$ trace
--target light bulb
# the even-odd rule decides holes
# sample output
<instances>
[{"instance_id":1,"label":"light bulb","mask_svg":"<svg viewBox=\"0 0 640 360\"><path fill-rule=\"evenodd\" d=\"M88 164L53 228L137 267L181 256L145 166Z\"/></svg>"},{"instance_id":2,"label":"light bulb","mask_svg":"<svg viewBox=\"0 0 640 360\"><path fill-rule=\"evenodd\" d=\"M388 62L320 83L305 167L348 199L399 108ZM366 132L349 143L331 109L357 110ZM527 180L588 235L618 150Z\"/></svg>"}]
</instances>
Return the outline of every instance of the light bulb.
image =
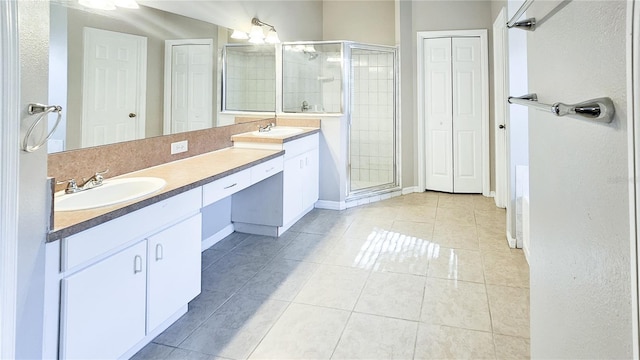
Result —
<instances>
[{"instance_id":1,"label":"light bulb","mask_svg":"<svg viewBox=\"0 0 640 360\"><path fill-rule=\"evenodd\" d=\"M236 30L234 29L230 37L234 39L242 40L246 40L250 38L249 37L247 33L239 30Z\"/></svg>"},{"instance_id":2,"label":"light bulb","mask_svg":"<svg viewBox=\"0 0 640 360\"><path fill-rule=\"evenodd\" d=\"M253 25L249 34L249 42L252 43L256 44L260 44L264 43L265 36L263 31L261 27L256 25Z\"/></svg>"},{"instance_id":3,"label":"light bulb","mask_svg":"<svg viewBox=\"0 0 640 360\"><path fill-rule=\"evenodd\" d=\"M116 10L116 7L111 0L79 0L79 4L83 6L95 9L104 10Z\"/></svg>"},{"instance_id":4,"label":"light bulb","mask_svg":"<svg viewBox=\"0 0 640 360\"><path fill-rule=\"evenodd\" d=\"M131 9L138 9L139 7L138 3L134 0L113 0L115 5L118 7L126 8Z\"/></svg>"},{"instance_id":5,"label":"light bulb","mask_svg":"<svg viewBox=\"0 0 640 360\"><path fill-rule=\"evenodd\" d=\"M266 42L270 44L273 44L280 43L280 40L276 31L272 28L273 29L270 29L265 39Z\"/></svg>"}]
</instances>

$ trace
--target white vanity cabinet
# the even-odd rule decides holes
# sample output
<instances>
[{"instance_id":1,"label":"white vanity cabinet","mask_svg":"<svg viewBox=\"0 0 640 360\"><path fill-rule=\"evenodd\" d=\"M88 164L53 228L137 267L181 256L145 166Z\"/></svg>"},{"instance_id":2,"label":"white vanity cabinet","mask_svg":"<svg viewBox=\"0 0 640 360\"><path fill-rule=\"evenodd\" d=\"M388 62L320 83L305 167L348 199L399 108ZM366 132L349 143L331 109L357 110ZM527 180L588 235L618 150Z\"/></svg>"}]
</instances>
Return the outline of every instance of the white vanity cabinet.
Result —
<instances>
[{"instance_id":1,"label":"white vanity cabinet","mask_svg":"<svg viewBox=\"0 0 640 360\"><path fill-rule=\"evenodd\" d=\"M268 178L240 192L233 195L232 210L232 218L236 231L273 236L279 236L313 208L318 199L319 189L319 134L315 133L277 145L285 151L283 173ZM244 142L241 147L251 147L252 143ZM265 146L257 142L258 146Z\"/></svg>"},{"instance_id":2,"label":"white vanity cabinet","mask_svg":"<svg viewBox=\"0 0 640 360\"><path fill-rule=\"evenodd\" d=\"M151 330L156 328L183 306L200 293L201 289L201 280L199 275L201 271L201 217L197 215L174 226L148 238L147 242L148 248L148 268L147 295L148 299L147 312L147 329Z\"/></svg>"},{"instance_id":3,"label":"white vanity cabinet","mask_svg":"<svg viewBox=\"0 0 640 360\"><path fill-rule=\"evenodd\" d=\"M317 134L315 144L312 138L307 142L295 142L290 146L285 145L285 149L288 147L295 151L291 151L292 154L299 153L285 160L283 179L283 225L287 225L296 221L313 207L318 198L318 189L319 177L318 160L319 154L317 144ZM285 159L287 152L291 150L285 150Z\"/></svg>"},{"instance_id":4,"label":"white vanity cabinet","mask_svg":"<svg viewBox=\"0 0 640 360\"><path fill-rule=\"evenodd\" d=\"M146 257L147 248L145 242L141 242L103 260L62 280L61 343L59 356L63 359L118 358L145 336L146 278L147 274Z\"/></svg>"},{"instance_id":5,"label":"white vanity cabinet","mask_svg":"<svg viewBox=\"0 0 640 360\"><path fill-rule=\"evenodd\" d=\"M170 325L167 321L186 312L187 303L200 293L201 277L201 188L197 188L123 216L62 240L62 264L60 326L60 359L119 358L126 354L147 337L154 336ZM101 248L97 253L95 247Z\"/></svg>"}]
</instances>

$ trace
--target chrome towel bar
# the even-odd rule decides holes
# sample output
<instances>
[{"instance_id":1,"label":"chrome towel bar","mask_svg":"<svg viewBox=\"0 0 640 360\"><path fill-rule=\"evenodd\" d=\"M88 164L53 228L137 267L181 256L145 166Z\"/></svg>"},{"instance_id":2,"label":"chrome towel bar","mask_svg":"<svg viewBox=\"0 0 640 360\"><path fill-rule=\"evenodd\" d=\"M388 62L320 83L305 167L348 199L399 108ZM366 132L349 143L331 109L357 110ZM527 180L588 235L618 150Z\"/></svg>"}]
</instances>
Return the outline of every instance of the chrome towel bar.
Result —
<instances>
[{"instance_id":1,"label":"chrome towel bar","mask_svg":"<svg viewBox=\"0 0 640 360\"><path fill-rule=\"evenodd\" d=\"M518 21L520 17L524 14L529 7L533 4L534 0L526 0L517 11L506 25L509 28L517 28L526 30L530 31L534 31L536 27L536 18L530 18L520 21Z\"/></svg>"},{"instance_id":2,"label":"chrome towel bar","mask_svg":"<svg viewBox=\"0 0 640 360\"><path fill-rule=\"evenodd\" d=\"M509 97L507 101L511 104L523 105L552 113L558 116L569 116L578 117L604 123L611 123L615 113L615 108L613 103L610 98L606 97L598 98L589 100L575 104L566 104L558 102L551 105L547 104L538 103L537 94L533 93L518 97Z\"/></svg>"}]
</instances>

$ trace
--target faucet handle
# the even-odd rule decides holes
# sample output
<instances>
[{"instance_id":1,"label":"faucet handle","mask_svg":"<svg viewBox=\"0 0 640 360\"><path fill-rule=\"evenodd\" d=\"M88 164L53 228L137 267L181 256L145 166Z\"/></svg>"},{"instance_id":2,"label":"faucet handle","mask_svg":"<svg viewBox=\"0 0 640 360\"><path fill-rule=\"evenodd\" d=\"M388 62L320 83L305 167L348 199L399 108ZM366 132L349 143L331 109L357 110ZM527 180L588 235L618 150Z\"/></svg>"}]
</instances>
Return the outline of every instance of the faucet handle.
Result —
<instances>
[{"instance_id":1,"label":"faucet handle","mask_svg":"<svg viewBox=\"0 0 640 360\"><path fill-rule=\"evenodd\" d=\"M94 182L98 184L95 185L101 184L104 178L103 179L103 175L109 172L109 169L105 169L107 170L96 172L89 180L93 179ZM87 181L86 178L85 181Z\"/></svg>"},{"instance_id":2,"label":"faucet handle","mask_svg":"<svg viewBox=\"0 0 640 360\"><path fill-rule=\"evenodd\" d=\"M67 193L72 193L77 191L78 189L77 183L75 179L72 178L67 180L61 181L56 181L56 184L60 185L66 183L67 185L65 191Z\"/></svg>"}]
</instances>

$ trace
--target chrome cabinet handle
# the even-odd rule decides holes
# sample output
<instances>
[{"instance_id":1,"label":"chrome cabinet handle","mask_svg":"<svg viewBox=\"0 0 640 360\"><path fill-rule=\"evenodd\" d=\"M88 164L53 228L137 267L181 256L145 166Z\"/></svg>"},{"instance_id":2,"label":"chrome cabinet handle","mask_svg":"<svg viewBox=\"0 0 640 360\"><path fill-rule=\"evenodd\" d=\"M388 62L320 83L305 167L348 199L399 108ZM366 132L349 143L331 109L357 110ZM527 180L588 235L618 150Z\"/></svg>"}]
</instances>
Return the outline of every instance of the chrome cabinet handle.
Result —
<instances>
[{"instance_id":1,"label":"chrome cabinet handle","mask_svg":"<svg viewBox=\"0 0 640 360\"><path fill-rule=\"evenodd\" d=\"M136 255L134 258L134 274L141 273L143 269L142 268L142 258L140 255Z\"/></svg>"},{"instance_id":2,"label":"chrome cabinet handle","mask_svg":"<svg viewBox=\"0 0 640 360\"><path fill-rule=\"evenodd\" d=\"M233 187L237 185L237 183L232 183L234 184L225 187L222 189L228 189Z\"/></svg>"},{"instance_id":3,"label":"chrome cabinet handle","mask_svg":"<svg viewBox=\"0 0 640 360\"><path fill-rule=\"evenodd\" d=\"M268 172L266 173L270 172L276 168L272 167L264 171L266 172Z\"/></svg>"},{"instance_id":4,"label":"chrome cabinet handle","mask_svg":"<svg viewBox=\"0 0 640 360\"><path fill-rule=\"evenodd\" d=\"M163 258L163 248L162 244L157 244L156 247L155 251L156 253L155 255L156 261L162 260Z\"/></svg>"}]
</instances>

